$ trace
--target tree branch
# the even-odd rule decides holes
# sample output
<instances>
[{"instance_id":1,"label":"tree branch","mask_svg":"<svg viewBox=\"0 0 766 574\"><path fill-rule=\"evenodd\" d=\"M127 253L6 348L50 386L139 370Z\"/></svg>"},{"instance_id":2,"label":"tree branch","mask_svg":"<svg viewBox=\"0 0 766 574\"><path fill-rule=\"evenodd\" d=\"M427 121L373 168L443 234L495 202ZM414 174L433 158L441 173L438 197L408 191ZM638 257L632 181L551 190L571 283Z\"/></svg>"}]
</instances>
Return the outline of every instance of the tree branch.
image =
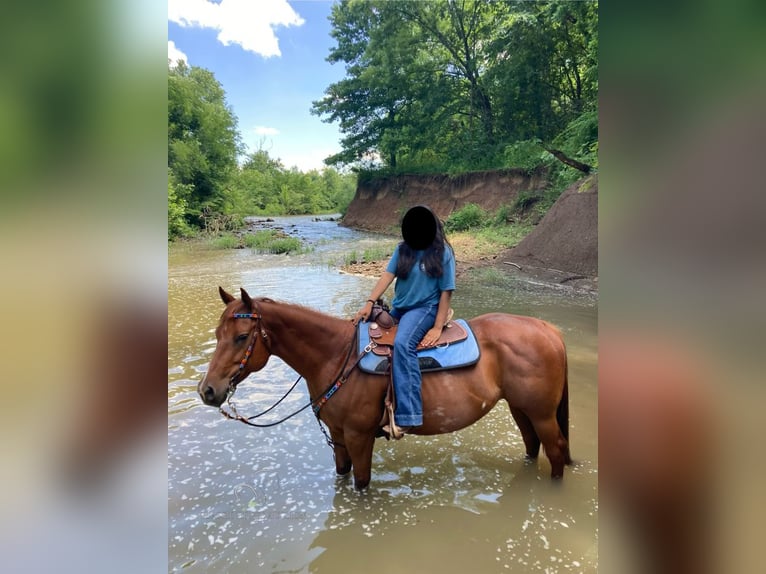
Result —
<instances>
[{"instance_id":1,"label":"tree branch","mask_svg":"<svg viewBox=\"0 0 766 574\"><path fill-rule=\"evenodd\" d=\"M553 149L546 146L541 146L547 151L563 163L580 171L588 175L592 171L593 167L569 157L560 150Z\"/></svg>"}]
</instances>

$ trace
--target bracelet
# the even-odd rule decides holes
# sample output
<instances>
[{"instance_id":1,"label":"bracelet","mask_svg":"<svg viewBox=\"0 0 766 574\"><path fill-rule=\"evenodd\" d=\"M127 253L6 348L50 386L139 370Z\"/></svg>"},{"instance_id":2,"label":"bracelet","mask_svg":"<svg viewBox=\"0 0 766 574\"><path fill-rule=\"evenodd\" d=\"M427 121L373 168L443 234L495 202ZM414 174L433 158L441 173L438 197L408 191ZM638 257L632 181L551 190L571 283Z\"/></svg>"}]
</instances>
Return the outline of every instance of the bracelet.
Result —
<instances>
[{"instance_id":1,"label":"bracelet","mask_svg":"<svg viewBox=\"0 0 766 574\"><path fill-rule=\"evenodd\" d=\"M369 302L373 304L373 305L377 302L373 301L375 300L369 299L366 301Z\"/></svg>"}]
</instances>

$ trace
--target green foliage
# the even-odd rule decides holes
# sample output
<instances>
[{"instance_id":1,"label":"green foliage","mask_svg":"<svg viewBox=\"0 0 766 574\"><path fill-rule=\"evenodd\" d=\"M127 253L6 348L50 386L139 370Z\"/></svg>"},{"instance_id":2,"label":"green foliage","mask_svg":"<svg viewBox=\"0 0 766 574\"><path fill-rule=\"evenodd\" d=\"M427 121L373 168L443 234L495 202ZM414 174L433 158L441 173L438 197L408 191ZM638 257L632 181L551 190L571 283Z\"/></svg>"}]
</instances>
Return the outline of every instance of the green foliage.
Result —
<instances>
[{"instance_id":1,"label":"green foliage","mask_svg":"<svg viewBox=\"0 0 766 574\"><path fill-rule=\"evenodd\" d=\"M212 249L232 249L249 248L261 253L278 254L304 253L305 249L300 239L288 236L281 232L274 230L261 230L251 234L238 235L229 231L223 232L216 235L208 235L206 242Z\"/></svg>"},{"instance_id":2,"label":"green foliage","mask_svg":"<svg viewBox=\"0 0 766 574\"><path fill-rule=\"evenodd\" d=\"M540 201L542 197L540 193L535 191L520 191L512 207L512 211L518 213L522 213L528 210L532 206Z\"/></svg>"},{"instance_id":3,"label":"green foliage","mask_svg":"<svg viewBox=\"0 0 766 574\"><path fill-rule=\"evenodd\" d=\"M287 236L280 232L273 230L261 230L251 234L243 235L243 245L256 251L275 254L292 253L299 252L303 249L301 241L297 238Z\"/></svg>"},{"instance_id":4,"label":"green foliage","mask_svg":"<svg viewBox=\"0 0 766 574\"><path fill-rule=\"evenodd\" d=\"M168 238L171 239L178 237L188 236L192 234L192 230L185 221L186 207L186 202L183 198L179 196L177 189L180 185L174 182L172 177L168 177Z\"/></svg>"},{"instance_id":5,"label":"green foliage","mask_svg":"<svg viewBox=\"0 0 766 574\"><path fill-rule=\"evenodd\" d=\"M508 288L512 286L514 280L513 276L495 267L488 266L490 267L482 267L470 270L469 278L478 284L484 287L495 287Z\"/></svg>"},{"instance_id":6,"label":"green foliage","mask_svg":"<svg viewBox=\"0 0 766 574\"><path fill-rule=\"evenodd\" d=\"M445 222L445 227L448 232L464 231L484 225L487 221L487 213L479 206L473 203L469 203L459 210L452 213Z\"/></svg>"},{"instance_id":7,"label":"green foliage","mask_svg":"<svg viewBox=\"0 0 766 574\"><path fill-rule=\"evenodd\" d=\"M170 239L193 234L195 229L215 235L243 227L243 215L282 215L344 212L352 199L356 188L356 176L352 173L342 174L332 168L304 173L295 168L288 169L262 149L252 153L239 165L237 159L242 150L236 119L226 102L224 90L210 71L180 63L175 67L168 67L168 231ZM276 247L286 251L293 249L289 243Z\"/></svg>"},{"instance_id":8,"label":"green foliage","mask_svg":"<svg viewBox=\"0 0 766 574\"><path fill-rule=\"evenodd\" d=\"M344 255L344 265L350 265L360 263L367 263L379 261L390 257L393 252L394 247L389 245L375 245L375 246L364 249L360 257L356 249Z\"/></svg>"},{"instance_id":9,"label":"green foliage","mask_svg":"<svg viewBox=\"0 0 766 574\"><path fill-rule=\"evenodd\" d=\"M492 225L502 225L508 223L510 220L512 212L512 208L508 205L504 205L499 208L492 219Z\"/></svg>"},{"instance_id":10,"label":"green foliage","mask_svg":"<svg viewBox=\"0 0 766 574\"><path fill-rule=\"evenodd\" d=\"M550 167L553 157L541 147L539 140L522 140L506 146L504 153L504 158L505 164L509 167L521 169L529 173L541 167Z\"/></svg>"},{"instance_id":11,"label":"green foliage","mask_svg":"<svg viewBox=\"0 0 766 574\"><path fill-rule=\"evenodd\" d=\"M304 173L295 168L286 169L279 160L273 160L265 150L259 150L247 156L232 181L230 197L237 199L232 203L238 212L254 215L290 215L344 212L353 197L356 187L356 178L354 174L341 174L333 168L326 168L321 172L314 170Z\"/></svg>"},{"instance_id":12,"label":"green foliage","mask_svg":"<svg viewBox=\"0 0 766 574\"><path fill-rule=\"evenodd\" d=\"M582 113L570 122L566 127L556 138L553 143L568 155L577 159L582 162L592 166L596 169L598 168L598 113L595 109Z\"/></svg>"},{"instance_id":13,"label":"green foliage","mask_svg":"<svg viewBox=\"0 0 766 574\"><path fill-rule=\"evenodd\" d=\"M232 249L240 247L240 240L235 234L231 233L224 233L224 234L214 237L210 241L210 245L215 249Z\"/></svg>"},{"instance_id":14,"label":"green foliage","mask_svg":"<svg viewBox=\"0 0 766 574\"><path fill-rule=\"evenodd\" d=\"M571 156L593 165L598 147L590 129L597 120L597 42L598 6L596 1L487 2L483 0L452 1L448 0L343 0L333 5L331 19L334 44L327 61L345 64L346 78L327 87L324 98L313 103L312 112L329 122L337 122L344 135L341 152L324 160L328 165L349 164L364 172L379 171L379 176L404 173L451 173L511 167L529 170L557 163L543 148L560 138L582 142L581 146L559 146Z\"/></svg>"},{"instance_id":15,"label":"green foliage","mask_svg":"<svg viewBox=\"0 0 766 574\"><path fill-rule=\"evenodd\" d=\"M226 186L236 166L236 158L241 146L236 119L226 102L224 90L210 71L197 67L188 67L181 62L177 66L168 68L168 167L172 177L179 185L176 189L176 194L185 204L185 219L188 224L201 227L200 217L204 210L223 213L226 193Z\"/></svg>"},{"instance_id":16,"label":"green foliage","mask_svg":"<svg viewBox=\"0 0 766 574\"><path fill-rule=\"evenodd\" d=\"M532 229L532 225L526 222L513 224L491 224L491 222L477 231L477 237L495 245L499 245L503 248L509 248L514 246L520 242Z\"/></svg>"},{"instance_id":17,"label":"green foliage","mask_svg":"<svg viewBox=\"0 0 766 574\"><path fill-rule=\"evenodd\" d=\"M262 249L273 254L287 254L301 251L302 245L300 239L293 237L276 237Z\"/></svg>"}]
</instances>

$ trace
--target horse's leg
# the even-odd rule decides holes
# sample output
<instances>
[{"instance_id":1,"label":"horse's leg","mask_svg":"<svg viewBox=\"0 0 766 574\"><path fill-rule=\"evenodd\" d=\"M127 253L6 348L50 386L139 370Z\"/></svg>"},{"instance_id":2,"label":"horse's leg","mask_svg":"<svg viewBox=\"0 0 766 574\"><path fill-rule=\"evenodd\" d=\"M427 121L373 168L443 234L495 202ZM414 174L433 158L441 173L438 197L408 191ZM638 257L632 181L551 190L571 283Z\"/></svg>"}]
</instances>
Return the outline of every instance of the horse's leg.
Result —
<instances>
[{"instance_id":1,"label":"horse's leg","mask_svg":"<svg viewBox=\"0 0 766 574\"><path fill-rule=\"evenodd\" d=\"M346 448L345 445L343 433L339 432L335 432L331 430L331 437L333 444L334 456L337 475L344 475L348 474L352 467L352 461Z\"/></svg>"},{"instance_id":2,"label":"horse's leg","mask_svg":"<svg viewBox=\"0 0 766 574\"><path fill-rule=\"evenodd\" d=\"M551 478L559 478L563 477L564 466L568 449L568 445L566 440L562 434L558 423L554 415L543 418L533 418L532 421L534 428L541 441L551 465Z\"/></svg>"},{"instance_id":3,"label":"horse's leg","mask_svg":"<svg viewBox=\"0 0 766 574\"><path fill-rule=\"evenodd\" d=\"M347 447L353 466L354 485L357 490L361 490L367 487L370 481L371 477L372 454L374 445L375 437L373 433L346 432Z\"/></svg>"},{"instance_id":4,"label":"horse's leg","mask_svg":"<svg viewBox=\"0 0 766 574\"><path fill-rule=\"evenodd\" d=\"M519 409L514 407L510 407L511 413L519 428L526 448L526 456L535 460L538 456L541 442L529 418L524 412Z\"/></svg>"}]
</instances>

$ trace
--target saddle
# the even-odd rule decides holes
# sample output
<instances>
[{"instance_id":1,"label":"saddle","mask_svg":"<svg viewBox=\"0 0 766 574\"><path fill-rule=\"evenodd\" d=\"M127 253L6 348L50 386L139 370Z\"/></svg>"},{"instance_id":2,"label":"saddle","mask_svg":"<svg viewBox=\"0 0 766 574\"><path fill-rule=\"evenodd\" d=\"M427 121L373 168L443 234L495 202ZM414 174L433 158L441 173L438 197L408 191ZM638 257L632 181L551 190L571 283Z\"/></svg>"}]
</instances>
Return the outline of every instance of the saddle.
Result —
<instances>
[{"instance_id":1,"label":"saddle","mask_svg":"<svg viewBox=\"0 0 766 574\"><path fill-rule=\"evenodd\" d=\"M392 378L391 362L393 358L393 347L398 326L385 307L375 303L370 316L370 322L366 324L359 323L359 349L362 356L358 367L365 372L389 377L378 436L397 439L403 436L401 430L394 422L394 414L396 402ZM418 344L418 356L421 372L441 370L464 367L475 364L479 359L480 353L476 339L465 320L451 321L454 312L450 309L447 321L440 337L435 345L427 347Z\"/></svg>"},{"instance_id":2,"label":"saddle","mask_svg":"<svg viewBox=\"0 0 766 574\"><path fill-rule=\"evenodd\" d=\"M369 323L368 330L370 340L375 342L377 345L372 351L375 355L389 357L390 358L398 326L392 322L390 326L384 327L382 322L374 321ZM466 329L459 323L448 320L439 339L435 345L429 347L418 345L418 350L423 350L428 348L441 347L445 346L465 340L468 336ZM452 310L450 310L450 318L452 314Z\"/></svg>"},{"instance_id":3,"label":"saddle","mask_svg":"<svg viewBox=\"0 0 766 574\"><path fill-rule=\"evenodd\" d=\"M480 359L480 351L477 341L467 322L461 318L447 322L437 345L426 348L418 347L418 358L421 372L437 371L471 366ZM374 321L370 323L358 323L358 352L362 357L358 366L363 372L379 375L385 375L389 372L393 351L393 346L396 330L393 323L388 327L383 327L382 322Z\"/></svg>"}]
</instances>

